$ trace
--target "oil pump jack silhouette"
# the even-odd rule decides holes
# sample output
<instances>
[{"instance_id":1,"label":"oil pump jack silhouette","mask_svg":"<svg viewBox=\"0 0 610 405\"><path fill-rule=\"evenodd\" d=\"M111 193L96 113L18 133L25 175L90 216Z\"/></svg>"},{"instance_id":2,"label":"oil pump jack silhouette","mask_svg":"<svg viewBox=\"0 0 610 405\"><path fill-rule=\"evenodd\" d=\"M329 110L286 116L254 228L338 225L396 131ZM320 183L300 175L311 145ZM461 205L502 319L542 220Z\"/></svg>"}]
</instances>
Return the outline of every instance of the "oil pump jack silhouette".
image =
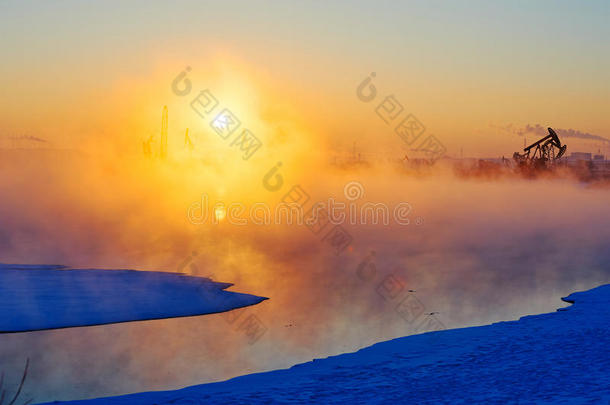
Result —
<instances>
[{"instance_id":1,"label":"oil pump jack silhouette","mask_svg":"<svg viewBox=\"0 0 610 405\"><path fill-rule=\"evenodd\" d=\"M567 147L566 145L562 145L560 140L555 131L549 127L548 129L549 135L546 136L530 145L524 148L524 153L515 152L512 157L521 168L542 169L547 168L555 164L565 154Z\"/></svg>"}]
</instances>

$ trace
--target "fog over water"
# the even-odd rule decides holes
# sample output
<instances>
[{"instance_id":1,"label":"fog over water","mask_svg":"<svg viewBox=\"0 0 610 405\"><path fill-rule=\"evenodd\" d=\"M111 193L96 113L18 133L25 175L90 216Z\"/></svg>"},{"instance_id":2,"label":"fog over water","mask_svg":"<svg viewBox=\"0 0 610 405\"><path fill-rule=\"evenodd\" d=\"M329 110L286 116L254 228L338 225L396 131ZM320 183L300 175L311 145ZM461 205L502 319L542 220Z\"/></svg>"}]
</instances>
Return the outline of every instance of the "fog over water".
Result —
<instances>
[{"instance_id":1,"label":"fog over water","mask_svg":"<svg viewBox=\"0 0 610 405\"><path fill-rule=\"evenodd\" d=\"M383 340L415 333L425 314L409 321L397 307L408 296L415 296L426 312L440 312L433 316L447 328L471 326L554 310L562 305L560 296L608 282L610 274L608 187L595 187L567 178L528 180L513 176L497 180L460 179L441 166L426 175L414 175L389 164L347 169L319 163L315 172L304 170L299 173L281 172L283 185L277 192L264 188L262 179L271 167L253 170L247 182L218 191L215 167L200 161L161 162L132 159L125 163L70 153L64 156L28 160L17 157L3 165L0 180L3 198L0 208L0 257L4 263L48 263L82 267L181 271L235 284L232 290L270 297L268 301L246 309L233 324L227 314L0 336L0 359L10 381L17 381L27 356L32 364L25 393L37 401L111 395L139 391L169 389L218 380L256 371L268 370L356 349ZM338 256L323 232L315 235L307 226L282 224L236 226L224 221L195 225L188 220L187 209L205 193L211 202L265 203L273 207L297 184L310 195L310 202L331 198L348 204L383 203L391 208L404 201L410 205L409 224L343 224L352 241ZM261 323L257 341L238 325L251 314ZM359 199L348 199L343 188L352 181L361 185Z\"/></svg>"}]
</instances>

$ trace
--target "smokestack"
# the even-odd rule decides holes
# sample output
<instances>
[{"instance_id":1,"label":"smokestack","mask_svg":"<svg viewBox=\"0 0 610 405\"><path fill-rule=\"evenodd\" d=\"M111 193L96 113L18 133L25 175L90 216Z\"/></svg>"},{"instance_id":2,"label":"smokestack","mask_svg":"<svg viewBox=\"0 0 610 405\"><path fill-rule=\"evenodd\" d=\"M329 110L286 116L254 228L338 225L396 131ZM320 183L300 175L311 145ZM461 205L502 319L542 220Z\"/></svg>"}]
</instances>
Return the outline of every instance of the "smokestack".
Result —
<instances>
[{"instance_id":1,"label":"smokestack","mask_svg":"<svg viewBox=\"0 0 610 405\"><path fill-rule=\"evenodd\" d=\"M162 116L161 142L160 145L160 158L164 160L167 156L167 136L168 136L167 132L168 128L168 111L167 106L164 106Z\"/></svg>"}]
</instances>

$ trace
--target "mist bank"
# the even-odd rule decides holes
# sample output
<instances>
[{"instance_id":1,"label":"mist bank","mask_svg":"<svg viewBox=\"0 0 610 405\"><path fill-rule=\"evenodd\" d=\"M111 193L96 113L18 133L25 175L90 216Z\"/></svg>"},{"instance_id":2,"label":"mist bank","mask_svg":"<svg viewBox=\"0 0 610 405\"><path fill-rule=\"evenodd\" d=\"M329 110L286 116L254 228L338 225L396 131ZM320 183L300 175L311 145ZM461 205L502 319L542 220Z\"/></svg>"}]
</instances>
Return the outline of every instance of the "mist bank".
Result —
<instances>
[{"instance_id":1,"label":"mist bank","mask_svg":"<svg viewBox=\"0 0 610 405\"><path fill-rule=\"evenodd\" d=\"M392 164L366 167L340 167L286 160L272 176L274 187L266 187L263 181L277 161L248 162L225 164L198 159L160 161L135 158L68 155L54 160L21 159L22 165L1 165L0 257L4 263L64 263L73 267L132 268L181 272L233 283L241 290L271 298L264 305L246 309L236 319L215 315L194 319L165 320L0 337L0 354L4 370L20 369L26 356L31 359L29 386L23 387L36 401L107 396L147 390L172 389L199 383L215 381L246 373L283 367L317 357L350 351L376 342L423 331L424 314L433 312L441 327L450 328L482 324L555 309L557 296L608 282L610 257L607 203L610 193L606 187L593 188L571 178L460 178L440 165L423 174L406 172ZM320 229L286 223L238 226L222 221L197 225L188 220L188 208L206 192L211 202L263 202L273 207L294 194L296 185L309 196L306 206L333 197L338 203L362 205L367 203L410 204L409 224L343 224L350 241L339 251L328 234L335 226ZM238 328L242 320L254 316L260 331L254 340ZM405 315L404 301L416 298L419 310ZM359 195L347 193L346 184L360 184Z\"/></svg>"}]
</instances>

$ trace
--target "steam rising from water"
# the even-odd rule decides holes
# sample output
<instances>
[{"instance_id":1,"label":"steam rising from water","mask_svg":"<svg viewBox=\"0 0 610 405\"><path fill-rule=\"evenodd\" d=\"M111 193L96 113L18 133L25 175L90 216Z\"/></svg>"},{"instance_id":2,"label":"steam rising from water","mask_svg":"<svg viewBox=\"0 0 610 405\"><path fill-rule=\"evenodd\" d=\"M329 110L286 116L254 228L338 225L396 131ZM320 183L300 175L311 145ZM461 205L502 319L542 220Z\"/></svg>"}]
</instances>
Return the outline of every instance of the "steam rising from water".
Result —
<instances>
[{"instance_id":1,"label":"steam rising from water","mask_svg":"<svg viewBox=\"0 0 610 405\"><path fill-rule=\"evenodd\" d=\"M0 258L3 263L57 263L80 267L129 268L189 272L236 284L238 290L272 298L248 310L268 329L254 344L222 315L0 336L0 363L5 370L18 370L27 356L32 363L25 397L33 396L36 401L90 397L148 390L170 389L278 367L351 350L382 340L415 333L415 325L404 320L395 309L410 288L429 312L439 311L438 318L448 327L475 325L549 311L561 306L559 297L609 281L610 270L608 188L590 188L569 178L529 180L509 177L494 181L457 178L441 170L421 178L389 166L342 170L322 165L284 175L284 188L274 193L263 188L261 180L270 167L253 167L244 183L223 185L217 168L198 161L170 162L95 159L80 155L51 156L45 151L35 160L12 155L1 167ZM365 187L361 201L383 202L391 206L407 201L413 207L411 224L345 226L354 242L338 257L327 243L304 226L273 225L269 226L193 225L186 218L187 208L205 192L214 200L277 203L293 184L300 184L315 200L344 199L344 185L355 180ZM404 282L405 289L394 299L382 296L380 284L389 274ZM358 276L358 269L366 258L376 271L370 280Z\"/></svg>"}]
</instances>

